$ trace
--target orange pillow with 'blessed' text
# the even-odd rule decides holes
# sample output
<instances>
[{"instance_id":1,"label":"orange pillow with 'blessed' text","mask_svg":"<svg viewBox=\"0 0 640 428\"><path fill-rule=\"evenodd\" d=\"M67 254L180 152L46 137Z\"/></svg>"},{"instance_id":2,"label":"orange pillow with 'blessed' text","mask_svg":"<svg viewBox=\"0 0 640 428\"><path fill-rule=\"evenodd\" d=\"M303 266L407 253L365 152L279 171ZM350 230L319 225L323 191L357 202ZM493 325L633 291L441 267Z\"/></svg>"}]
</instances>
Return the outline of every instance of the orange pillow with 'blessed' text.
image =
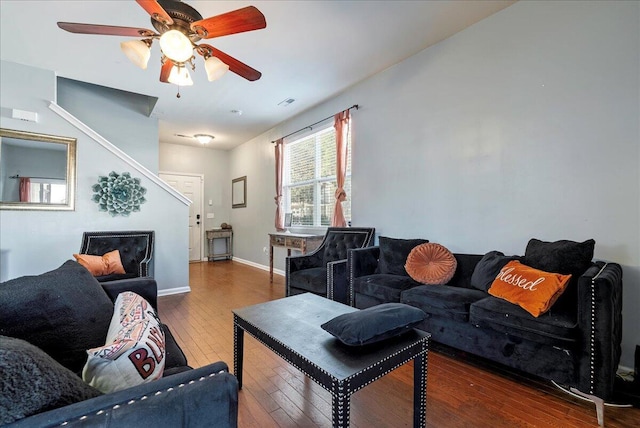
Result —
<instances>
[{"instance_id":1,"label":"orange pillow with 'blessed' text","mask_svg":"<svg viewBox=\"0 0 640 428\"><path fill-rule=\"evenodd\" d=\"M518 305L534 316L537 317L549 310L568 285L571 275L565 275L547 272L532 268L515 260L507 263L496 277L488 291L492 295Z\"/></svg>"},{"instance_id":2,"label":"orange pillow with 'blessed' text","mask_svg":"<svg viewBox=\"0 0 640 428\"><path fill-rule=\"evenodd\" d=\"M101 256L82 254L73 254L77 261L88 270L94 276L100 276L112 274L125 274L125 271L121 261L119 250L114 250Z\"/></svg>"}]
</instances>

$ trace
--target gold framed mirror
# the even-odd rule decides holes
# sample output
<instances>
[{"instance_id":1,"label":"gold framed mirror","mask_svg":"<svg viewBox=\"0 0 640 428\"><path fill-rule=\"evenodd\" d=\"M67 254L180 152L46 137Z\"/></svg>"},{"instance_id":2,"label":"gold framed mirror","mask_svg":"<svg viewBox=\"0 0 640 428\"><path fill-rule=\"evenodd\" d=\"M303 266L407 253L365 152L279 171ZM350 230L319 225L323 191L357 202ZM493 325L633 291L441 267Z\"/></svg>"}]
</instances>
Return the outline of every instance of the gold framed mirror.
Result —
<instances>
[{"instance_id":1,"label":"gold framed mirror","mask_svg":"<svg viewBox=\"0 0 640 428\"><path fill-rule=\"evenodd\" d=\"M77 140L73 138L0 128L0 210L75 210L76 173L76 146Z\"/></svg>"}]
</instances>

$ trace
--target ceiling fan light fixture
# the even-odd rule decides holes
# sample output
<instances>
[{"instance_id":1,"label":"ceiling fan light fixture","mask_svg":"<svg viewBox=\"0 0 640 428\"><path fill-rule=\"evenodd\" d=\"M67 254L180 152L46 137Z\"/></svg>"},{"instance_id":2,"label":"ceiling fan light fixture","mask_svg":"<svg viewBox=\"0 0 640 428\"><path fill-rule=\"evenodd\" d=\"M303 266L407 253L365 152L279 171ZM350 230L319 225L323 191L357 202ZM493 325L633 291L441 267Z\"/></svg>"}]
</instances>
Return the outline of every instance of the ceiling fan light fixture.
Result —
<instances>
[{"instance_id":1,"label":"ceiling fan light fixture","mask_svg":"<svg viewBox=\"0 0 640 428\"><path fill-rule=\"evenodd\" d=\"M159 40L160 46L165 56L166 56L175 62L184 62L190 59L193 54L193 45L190 39L183 33L177 30L170 30L161 35Z\"/></svg>"},{"instance_id":2,"label":"ceiling fan light fixture","mask_svg":"<svg viewBox=\"0 0 640 428\"><path fill-rule=\"evenodd\" d=\"M207 75L208 80L212 81L216 80L220 78L229 70L229 66L216 57L212 56L205 59L205 67Z\"/></svg>"},{"instance_id":3,"label":"ceiling fan light fixture","mask_svg":"<svg viewBox=\"0 0 640 428\"><path fill-rule=\"evenodd\" d=\"M211 135L205 134L195 134L194 137L196 139L202 144L204 145L208 143L214 139L215 137Z\"/></svg>"},{"instance_id":4,"label":"ceiling fan light fixture","mask_svg":"<svg viewBox=\"0 0 640 428\"><path fill-rule=\"evenodd\" d=\"M141 40L131 40L129 41L121 42L120 46L123 52L131 62L142 69L146 69L148 62L150 58L150 41L148 42Z\"/></svg>"},{"instance_id":5,"label":"ceiling fan light fixture","mask_svg":"<svg viewBox=\"0 0 640 428\"><path fill-rule=\"evenodd\" d=\"M180 86L192 86L193 82L188 71L185 66L180 66L174 65L171 70L170 74L167 80L170 83Z\"/></svg>"}]
</instances>

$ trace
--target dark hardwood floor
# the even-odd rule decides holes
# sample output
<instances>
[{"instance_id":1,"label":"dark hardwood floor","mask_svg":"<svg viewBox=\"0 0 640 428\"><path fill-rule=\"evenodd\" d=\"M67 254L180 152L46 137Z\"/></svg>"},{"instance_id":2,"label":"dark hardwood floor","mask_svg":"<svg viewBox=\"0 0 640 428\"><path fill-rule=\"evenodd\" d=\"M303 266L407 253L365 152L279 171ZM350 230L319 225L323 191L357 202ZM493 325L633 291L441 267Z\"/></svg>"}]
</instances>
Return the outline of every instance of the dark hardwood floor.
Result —
<instances>
[{"instance_id":1,"label":"dark hardwood floor","mask_svg":"<svg viewBox=\"0 0 640 428\"><path fill-rule=\"evenodd\" d=\"M427 402L427 426L433 427L598 427L593 404L570 397L546 383L502 373L465 358L440 351L430 351L428 359ZM222 359L233 369L233 324L232 309L284 297L284 278L275 274L273 284L269 283L268 272L232 261L190 263L190 293L159 297L159 316L170 327L186 354L191 366L199 367ZM245 334L245 354L243 388L239 394L239 427L331 427L331 395L249 336ZM354 394L351 406L351 422L353 427L409 427L412 423L412 391L413 369L411 364L407 364ZM606 427L640 427L640 409L606 407L605 418Z\"/></svg>"}]
</instances>

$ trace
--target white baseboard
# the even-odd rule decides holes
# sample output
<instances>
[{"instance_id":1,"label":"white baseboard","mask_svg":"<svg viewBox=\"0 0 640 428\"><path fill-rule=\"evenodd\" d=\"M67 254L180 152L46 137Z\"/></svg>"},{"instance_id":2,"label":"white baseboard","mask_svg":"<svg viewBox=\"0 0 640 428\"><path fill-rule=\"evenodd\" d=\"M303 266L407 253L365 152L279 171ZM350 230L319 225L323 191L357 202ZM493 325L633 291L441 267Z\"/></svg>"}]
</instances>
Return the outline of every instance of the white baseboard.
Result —
<instances>
[{"instance_id":1,"label":"white baseboard","mask_svg":"<svg viewBox=\"0 0 640 428\"><path fill-rule=\"evenodd\" d=\"M634 370L633 368L628 367L621 365L618 366L617 374L626 380L629 380L629 378L633 378Z\"/></svg>"},{"instance_id":2,"label":"white baseboard","mask_svg":"<svg viewBox=\"0 0 640 428\"><path fill-rule=\"evenodd\" d=\"M187 293L191 291L190 287L188 286L184 286L186 287L177 287L175 288L158 290L158 295L159 297L164 296L178 294Z\"/></svg>"},{"instance_id":3,"label":"white baseboard","mask_svg":"<svg viewBox=\"0 0 640 428\"><path fill-rule=\"evenodd\" d=\"M259 264L254 262L242 259L234 256L232 260L237 262L251 266L262 270L269 271L269 267L264 265ZM277 269L273 269L273 273L281 276L285 276L285 272L281 270Z\"/></svg>"}]
</instances>

